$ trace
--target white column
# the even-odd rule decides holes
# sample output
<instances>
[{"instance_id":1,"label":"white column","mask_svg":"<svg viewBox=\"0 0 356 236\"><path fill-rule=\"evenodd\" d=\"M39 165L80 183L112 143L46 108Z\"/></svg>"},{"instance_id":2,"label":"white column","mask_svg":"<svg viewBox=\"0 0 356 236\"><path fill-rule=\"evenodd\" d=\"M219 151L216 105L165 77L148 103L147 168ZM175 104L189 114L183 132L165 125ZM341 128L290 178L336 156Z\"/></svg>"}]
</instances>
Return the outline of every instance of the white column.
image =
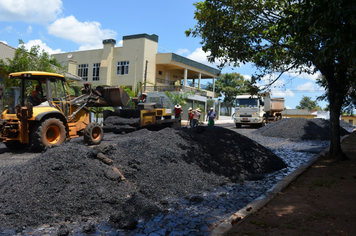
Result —
<instances>
[{"instance_id":1,"label":"white column","mask_svg":"<svg viewBox=\"0 0 356 236\"><path fill-rule=\"evenodd\" d=\"M183 83L184 87L183 91L186 91L187 82L188 68L185 68L184 73L184 85Z\"/></svg>"},{"instance_id":2,"label":"white column","mask_svg":"<svg viewBox=\"0 0 356 236\"><path fill-rule=\"evenodd\" d=\"M198 83L198 88L201 89L201 72L199 72Z\"/></svg>"},{"instance_id":3,"label":"white column","mask_svg":"<svg viewBox=\"0 0 356 236\"><path fill-rule=\"evenodd\" d=\"M214 110L216 110L215 107L215 76L213 79L213 106Z\"/></svg>"},{"instance_id":4,"label":"white column","mask_svg":"<svg viewBox=\"0 0 356 236\"><path fill-rule=\"evenodd\" d=\"M218 120L220 120L220 116L221 110L220 112L221 106L221 99L218 99L218 111L219 111L217 115L218 115Z\"/></svg>"}]
</instances>

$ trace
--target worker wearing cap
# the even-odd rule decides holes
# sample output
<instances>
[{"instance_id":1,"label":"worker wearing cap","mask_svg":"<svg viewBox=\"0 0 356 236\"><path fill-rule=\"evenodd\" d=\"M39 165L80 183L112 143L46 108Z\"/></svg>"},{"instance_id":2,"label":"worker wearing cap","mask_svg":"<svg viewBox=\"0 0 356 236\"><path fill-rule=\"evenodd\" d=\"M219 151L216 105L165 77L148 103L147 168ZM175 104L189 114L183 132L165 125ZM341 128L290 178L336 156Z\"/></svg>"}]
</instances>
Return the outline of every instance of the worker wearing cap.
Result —
<instances>
[{"instance_id":1,"label":"worker wearing cap","mask_svg":"<svg viewBox=\"0 0 356 236\"><path fill-rule=\"evenodd\" d=\"M215 122L215 120L217 116L216 112L215 112L213 107L211 107L209 112L208 112L206 120L208 121L208 126L214 126Z\"/></svg>"},{"instance_id":2,"label":"worker wearing cap","mask_svg":"<svg viewBox=\"0 0 356 236\"><path fill-rule=\"evenodd\" d=\"M199 107L197 109L196 107L196 111L195 109L193 115L192 127L197 127L199 123L199 120L201 115L201 111Z\"/></svg>"},{"instance_id":3,"label":"worker wearing cap","mask_svg":"<svg viewBox=\"0 0 356 236\"><path fill-rule=\"evenodd\" d=\"M193 128L193 119L194 113L192 108L190 107L188 110L188 122L191 128L192 126Z\"/></svg>"},{"instance_id":4,"label":"worker wearing cap","mask_svg":"<svg viewBox=\"0 0 356 236\"><path fill-rule=\"evenodd\" d=\"M178 103L175 107L175 117L176 119L180 119L181 117L181 115L183 112L180 105Z\"/></svg>"}]
</instances>

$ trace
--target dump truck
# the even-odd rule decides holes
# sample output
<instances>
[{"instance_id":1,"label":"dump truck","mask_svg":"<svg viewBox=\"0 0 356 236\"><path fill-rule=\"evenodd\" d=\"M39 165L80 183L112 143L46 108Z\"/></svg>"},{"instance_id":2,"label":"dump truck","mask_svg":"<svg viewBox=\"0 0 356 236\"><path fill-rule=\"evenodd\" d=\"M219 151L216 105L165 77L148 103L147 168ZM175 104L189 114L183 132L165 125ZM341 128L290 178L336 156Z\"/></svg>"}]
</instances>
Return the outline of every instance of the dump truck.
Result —
<instances>
[{"instance_id":1,"label":"dump truck","mask_svg":"<svg viewBox=\"0 0 356 236\"><path fill-rule=\"evenodd\" d=\"M23 72L12 73L8 76L10 80L20 80L21 84L20 89L19 103L9 107L1 114L0 125L0 142L3 142L9 149L21 149L30 145L34 150L42 150L48 146L59 145L75 137L84 136L84 141L90 145L99 144L103 138L103 132L102 128L99 124L91 122L89 107L123 106L128 102L130 98L122 87L102 87L92 88L88 82L82 90L82 96L74 97L69 94L69 88L66 80L64 76L60 74L36 71L27 71ZM36 87L37 92L35 94L30 90Z\"/></svg>"},{"instance_id":2,"label":"dump truck","mask_svg":"<svg viewBox=\"0 0 356 236\"><path fill-rule=\"evenodd\" d=\"M268 92L255 95L245 94L236 96L235 105L235 113L234 122L237 128L241 128L242 125L251 125L258 126L262 127L269 123L282 119L282 113L281 113L284 109L284 98L271 98Z\"/></svg>"}]
</instances>

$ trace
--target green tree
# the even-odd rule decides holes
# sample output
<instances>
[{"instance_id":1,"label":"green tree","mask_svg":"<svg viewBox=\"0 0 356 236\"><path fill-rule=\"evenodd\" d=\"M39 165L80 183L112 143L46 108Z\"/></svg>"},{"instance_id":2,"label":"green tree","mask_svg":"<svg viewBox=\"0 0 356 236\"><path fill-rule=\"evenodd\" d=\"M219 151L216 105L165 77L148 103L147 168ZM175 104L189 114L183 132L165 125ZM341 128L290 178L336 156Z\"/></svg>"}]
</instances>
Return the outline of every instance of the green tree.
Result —
<instances>
[{"instance_id":1,"label":"green tree","mask_svg":"<svg viewBox=\"0 0 356 236\"><path fill-rule=\"evenodd\" d=\"M173 105L180 104L182 106L186 105L187 103L187 99L190 95L194 95L195 94L191 91L185 92L173 92L165 91L166 96L170 99L173 104Z\"/></svg>"},{"instance_id":2,"label":"green tree","mask_svg":"<svg viewBox=\"0 0 356 236\"><path fill-rule=\"evenodd\" d=\"M341 150L340 140L339 117L344 100L351 81L355 81L356 73L355 67L356 63L356 55L355 46L356 30L351 30L356 28L356 2L341 0L310 0L306 1L268 0L263 1L257 0L208 0L196 3L195 19L199 21L194 28L186 31L187 36L202 37L203 51L211 53L207 59L211 62L219 58L222 65L228 64L236 66L242 63L251 62L257 69L256 74L252 76L252 82L258 81L268 74L279 73L276 77L271 79L264 88L268 89L284 72L292 70L301 73L305 72L310 74L320 71L325 78L324 86L328 91L327 97L330 104L331 138L330 155L338 160L346 159L346 155Z\"/></svg>"},{"instance_id":3,"label":"green tree","mask_svg":"<svg viewBox=\"0 0 356 236\"><path fill-rule=\"evenodd\" d=\"M234 101L237 95L247 92L247 88L249 87L249 81L244 79L244 78L241 74L235 73L225 73L227 74L223 74L218 77L215 83L215 90L219 97L224 97L222 105L230 104L226 107L230 110L231 102Z\"/></svg>"},{"instance_id":4,"label":"green tree","mask_svg":"<svg viewBox=\"0 0 356 236\"><path fill-rule=\"evenodd\" d=\"M13 86L19 86L20 80L9 80L8 75L13 72L28 71L42 71L58 73L64 69L60 67L59 63L46 52L43 50L41 53L39 45L32 46L29 52L25 47L23 40L19 40L19 47L15 51L13 58L6 58L6 60L0 60L0 72L4 77L4 85L6 89Z\"/></svg>"},{"instance_id":5,"label":"green tree","mask_svg":"<svg viewBox=\"0 0 356 236\"><path fill-rule=\"evenodd\" d=\"M98 123L99 116L100 117L102 117L102 114L104 110L107 110L114 111L113 107L90 107L88 108L90 112L94 113L95 118L95 122Z\"/></svg>"},{"instance_id":6,"label":"green tree","mask_svg":"<svg viewBox=\"0 0 356 236\"><path fill-rule=\"evenodd\" d=\"M299 104L299 105L296 106L296 109L303 109L318 110L322 110L322 108L318 105L316 100L314 101L310 98L312 97L304 96L303 96Z\"/></svg>"}]
</instances>

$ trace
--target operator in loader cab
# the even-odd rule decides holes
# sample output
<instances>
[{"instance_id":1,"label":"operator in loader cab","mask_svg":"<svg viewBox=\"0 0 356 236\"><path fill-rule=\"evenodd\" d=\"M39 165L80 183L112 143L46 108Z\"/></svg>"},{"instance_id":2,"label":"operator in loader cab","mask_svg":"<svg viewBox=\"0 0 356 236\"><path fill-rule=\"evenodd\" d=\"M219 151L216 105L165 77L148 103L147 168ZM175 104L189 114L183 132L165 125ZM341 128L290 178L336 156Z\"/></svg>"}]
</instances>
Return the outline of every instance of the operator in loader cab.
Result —
<instances>
[{"instance_id":1,"label":"operator in loader cab","mask_svg":"<svg viewBox=\"0 0 356 236\"><path fill-rule=\"evenodd\" d=\"M38 85L34 88L36 88L36 90L32 92L31 96L32 96L37 104L40 104L43 99L43 97L41 93L41 87L42 86ZM35 103L34 105L36 105Z\"/></svg>"}]
</instances>

